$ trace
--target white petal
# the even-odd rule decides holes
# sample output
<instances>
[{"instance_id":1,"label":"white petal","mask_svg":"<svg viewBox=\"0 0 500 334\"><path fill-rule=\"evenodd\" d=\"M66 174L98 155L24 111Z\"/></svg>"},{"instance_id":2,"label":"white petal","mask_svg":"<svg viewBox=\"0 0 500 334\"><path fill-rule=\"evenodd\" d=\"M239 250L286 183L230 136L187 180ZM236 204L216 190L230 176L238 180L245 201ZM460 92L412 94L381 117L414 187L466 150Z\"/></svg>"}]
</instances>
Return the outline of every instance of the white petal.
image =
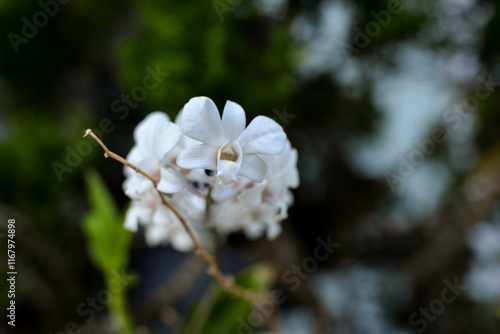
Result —
<instances>
[{"instance_id":1,"label":"white petal","mask_svg":"<svg viewBox=\"0 0 500 334\"><path fill-rule=\"evenodd\" d=\"M138 147L134 146L131 150L126 157L126 160L131 163L131 164L136 165L143 159L143 157ZM127 177L135 174L136 172L135 170L125 165L124 164L123 169L124 173Z\"/></svg>"},{"instance_id":2,"label":"white petal","mask_svg":"<svg viewBox=\"0 0 500 334\"><path fill-rule=\"evenodd\" d=\"M252 211L237 201L230 199L229 200L215 203L210 209L209 214L210 215L209 220L210 225L217 229L218 232L225 234L234 232L241 229L246 226L252 223Z\"/></svg>"},{"instance_id":3,"label":"white petal","mask_svg":"<svg viewBox=\"0 0 500 334\"><path fill-rule=\"evenodd\" d=\"M254 207L259 206L262 202L262 193L266 186L266 182L264 182L259 184L255 184L252 188L244 190L237 197L238 201L239 201L247 206Z\"/></svg>"},{"instance_id":4,"label":"white petal","mask_svg":"<svg viewBox=\"0 0 500 334\"><path fill-rule=\"evenodd\" d=\"M126 212L125 221L124 227L128 230L134 232L138 231L138 210L140 209L132 205Z\"/></svg>"},{"instance_id":5,"label":"white petal","mask_svg":"<svg viewBox=\"0 0 500 334\"><path fill-rule=\"evenodd\" d=\"M145 231L145 237L147 245L151 247L157 246L168 241L169 236L170 236L168 227L156 225L152 225L148 226Z\"/></svg>"},{"instance_id":6,"label":"white petal","mask_svg":"<svg viewBox=\"0 0 500 334\"><path fill-rule=\"evenodd\" d=\"M184 107L182 113L182 132L187 136L191 138L216 147L224 142L224 135L220 116L216 106L212 100L206 97L194 97Z\"/></svg>"},{"instance_id":7,"label":"white petal","mask_svg":"<svg viewBox=\"0 0 500 334\"><path fill-rule=\"evenodd\" d=\"M181 109L176 116L174 123L180 126L181 128L182 126L182 112L183 110Z\"/></svg>"},{"instance_id":8,"label":"white petal","mask_svg":"<svg viewBox=\"0 0 500 334\"><path fill-rule=\"evenodd\" d=\"M174 123L170 123L166 124L158 124L156 131L156 140L154 144L155 146L155 157L160 161L162 161L166 154L172 150L178 142L182 135L180 127Z\"/></svg>"},{"instance_id":9,"label":"white petal","mask_svg":"<svg viewBox=\"0 0 500 334\"><path fill-rule=\"evenodd\" d=\"M232 146L231 150L236 157L236 161L227 160L221 159L221 152L224 147L221 147L217 152L217 172L216 177L219 183L225 185L229 184L233 182L238 182L238 178L237 176L240 170L242 162L242 151L241 147L238 142L234 142Z\"/></svg>"},{"instance_id":10,"label":"white petal","mask_svg":"<svg viewBox=\"0 0 500 334\"><path fill-rule=\"evenodd\" d=\"M212 190L211 197L217 202L226 200L230 198L234 198L241 188L242 183L233 183L229 185L224 185L218 182L216 182Z\"/></svg>"},{"instance_id":11,"label":"white petal","mask_svg":"<svg viewBox=\"0 0 500 334\"><path fill-rule=\"evenodd\" d=\"M136 164L139 168L147 174L154 179L158 181L160 177L160 166L159 161L153 158L147 158L142 160L137 164Z\"/></svg>"},{"instance_id":12,"label":"white petal","mask_svg":"<svg viewBox=\"0 0 500 334\"><path fill-rule=\"evenodd\" d=\"M268 225L267 230L267 236L268 240L273 240L281 233L282 229L281 225L278 223L272 223Z\"/></svg>"},{"instance_id":13,"label":"white petal","mask_svg":"<svg viewBox=\"0 0 500 334\"><path fill-rule=\"evenodd\" d=\"M272 156L263 157L268 165L268 173L267 177L277 176L287 171L287 166L292 164L291 158L294 158L290 155L292 154L291 145L289 141L287 140L284 147L283 151L276 155L270 155ZM296 165L296 160L295 163Z\"/></svg>"},{"instance_id":14,"label":"white petal","mask_svg":"<svg viewBox=\"0 0 500 334\"><path fill-rule=\"evenodd\" d=\"M287 206L291 206L294 202L294 197L293 193L289 190L290 191L287 191L284 197L284 202ZM286 207L286 210L288 210L288 207Z\"/></svg>"},{"instance_id":15,"label":"white petal","mask_svg":"<svg viewBox=\"0 0 500 334\"><path fill-rule=\"evenodd\" d=\"M197 168L215 170L216 168L216 162L217 148L204 144L200 144L189 147L180 153L177 159L177 165L182 168L189 169L195 169Z\"/></svg>"},{"instance_id":16,"label":"white petal","mask_svg":"<svg viewBox=\"0 0 500 334\"><path fill-rule=\"evenodd\" d=\"M178 251L185 252L191 251L194 247L191 239L187 233L183 231L178 231L178 232L171 236L171 243L172 247Z\"/></svg>"},{"instance_id":17,"label":"white petal","mask_svg":"<svg viewBox=\"0 0 500 334\"><path fill-rule=\"evenodd\" d=\"M154 184L148 179L140 175L138 178L139 181L137 186L136 191L137 196L141 196L148 191L152 189L154 189Z\"/></svg>"},{"instance_id":18,"label":"white petal","mask_svg":"<svg viewBox=\"0 0 500 334\"><path fill-rule=\"evenodd\" d=\"M225 160L219 160L217 164L217 172L216 176L219 183L223 185L227 185L233 182L237 182L238 180L237 176L241 166L241 162L236 162Z\"/></svg>"},{"instance_id":19,"label":"white petal","mask_svg":"<svg viewBox=\"0 0 500 334\"><path fill-rule=\"evenodd\" d=\"M158 184L157 189L165 193L175 193L180 191L184 189L185 188L183 183L174 174L168 170L164 168L161 168L161 178L159 183Z\"/></svg>"},{"instance_id":20,"label":"white petal","mask_svg":"<svg viewBox=\"0 0 500 334\"><path fill-rule=\"evenodd\" d=\"M256 155L244 155L240 170L239 175L246 177L254 181L258 182L262 182L264 177L267 170L267 166L264 160Z\"/></svg>"},{"instance_id":21,"label":"white petal","mask_svg":"<svg viewBox=\"0 0 500 334\"><path fill-rule=\"evenodd\" d=\"M161 161L165 155L167 153L176 145L181 135L180 127L170 121L169 117L165 114L161 112L153 112L146 117L136 128L134 132L134 136L136 143L144 157L154 158Z\"/></svg>"},{"instance_id":22,"label":"white petal","mask_svg":"<svg viewBox=\"0 0 500 334\"><path fill-rule=\"evenodd\" d=\"M123 185L124 191L126 195L132 199L140 200L144 193L150 190L150 189L154 189L154 185L151 181L140 174L136 174L127 178Z\"/></svg>"},{"instance_id":23,"label":"white petal","mask_svg":"<svg viewBox=\"0 0 500 334\"><path fill-rule=\"evenodd\" d=\"M159 122L170 121L169 116L161 112L157 111L158 112L153 112L147 115L137 126L134 131L134 139L137 144L146 137L148 137L155 125Z\"/></svg>"},{"instance_id":24,"label":"white petal","mask_svg":"<svg viewBox=\"0 0 500 334\"><path fill-rule=\"evenodd\" d=\"M159 205L157 209L154 212L152 219L152 226L163 226L167 228L173 226L171 225L177 221L173 218L175 217L169 208L163 205Z\"/></svg>"},{"instance_id":25,"label":"white petal","mask_svg":"<svg viewBox=\"0 0 500 334\"><path fill-rule=\"evenodd\" d=\"M270 118L263 116L257 116L248 126L243 132L238 139L242 147L244 154L263 154L270 155L279 154L284 149L286 141L286 135L280 125Z\"/></svg>"},{"instance_id":26,"label":"white petal","mask_svg":"<svg viewBox=\"0 0 500 334\"><path fill-rule=\"evenodd\" d=\"M154 204L150 206L148 202L151 200L156 201L146 194L141 200L136 201L132 201L126 213L125 224L125 228L131 231L137 231L139 224L148 224L151 217Z\"/></svg>"},{"instance_id":27,"label":"white petal","mask_svg":"<svg viewBox=\"0 0 500 334\"><path fill-rule=\"evenodd\" d=\"M260 222L254 221L244 226L244 231L246 236L251 239L256 239L262 236L263 233L265 228L265 225Z\"/></svg>"},{"instance_id":28,"label":"white petal","mask_svg":"<svg viewBox=\"0 0 500 334\"><path fill-rule=\"evenodd\" d=\"M288 174L286 178L287 183L290 188L296 188L298 187L300 183L300 179L297 167L298 154L296 149L292 149L291 152L291 156L290 160L291 164L289 168Z\"/></svg>"},{"instance_id":29,"label":"white petal","mask_svg":"<svg viewBox=\"0 0 500 334\"><path fill-rule=\"evenodd\" d=\"M175 194L170 198L170 202L175 205L179 212L183 215L185 219L192 221L199 221L204 220L205 216L205 212L206 204L205 199L198 196L187 190L184 190ZM178 226L183 229L179 221Z\"/></svg>"},{"instance_id":30,"label":"white petal","mask_svg":"<svg viewBox=\"0 0 500 334\"><path fill-rule=\"evenodd\" d=\"M285 148L279 155L263 156L263 158L266 162L268 166L268 170L266 176L266 180L270 183L269 189L273 195L279 194L279 193L288 188L294 188L298 187L300 182L297 167L297 159L298 157L297 150L292 148L289 142L287 141Z\"/></svg>"},{"instance_id":31,"label":"white petal","mask_svg":"<svg viewBox=\"0 0 500 334\"><path fill-rule=\"evenodd\" d=\"M225 137L231 142L239 136L245 130L246 120L245 113L242 107L238 104L234 102L228 100L224 108L222 118L222 124L224 131Z\"/></svg>"}]
</instances>

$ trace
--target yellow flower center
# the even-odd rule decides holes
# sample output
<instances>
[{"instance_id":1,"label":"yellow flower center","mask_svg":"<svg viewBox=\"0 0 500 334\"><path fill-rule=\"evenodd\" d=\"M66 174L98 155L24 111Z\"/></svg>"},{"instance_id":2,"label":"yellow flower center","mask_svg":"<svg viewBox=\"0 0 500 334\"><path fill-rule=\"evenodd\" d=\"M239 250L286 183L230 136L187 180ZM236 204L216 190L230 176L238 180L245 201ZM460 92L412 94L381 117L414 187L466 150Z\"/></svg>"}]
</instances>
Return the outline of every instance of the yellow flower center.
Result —
<instances>
[{"instance_id":1,"label":"yellow flower center","mask_svg":"<svg viewBox=\"0 0 500 334\"><path fill-rule=\"evenodd\" d=\"M233 161L233 162L237 160L237 155L232 146L226 145L221 150L220 155L220 159L223 160Z\"/></svg>"}]
</instances>

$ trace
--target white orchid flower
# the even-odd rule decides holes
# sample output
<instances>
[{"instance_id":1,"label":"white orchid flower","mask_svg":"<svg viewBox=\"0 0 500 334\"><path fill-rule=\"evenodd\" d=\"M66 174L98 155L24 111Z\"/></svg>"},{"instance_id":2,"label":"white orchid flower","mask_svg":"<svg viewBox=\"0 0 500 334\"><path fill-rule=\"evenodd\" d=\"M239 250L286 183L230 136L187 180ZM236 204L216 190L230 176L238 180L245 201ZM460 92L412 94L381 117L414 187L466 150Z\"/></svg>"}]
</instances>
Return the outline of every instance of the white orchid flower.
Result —
<instances>
[{"instance_id":1,"label":"white orchid flower","mask_svg":"<svg viewBox=\"0 0 500 334\"><path fill-rule=\"evenodd\" d=\"M186 169L202 169L215 170L217 181L221 184L227 184L238 181L238 176L246 177L256 182L262 182L267 170L266 162L258 155L275 155L280 153L285 146L286 136L281 126L271 119L264 116L258 116L245 128L246 121L245 112L241 106L231 101L227 101L221 118L213 101L206 97L194 97L183 108L181 125L183 134L202 143L187 148L179 154L176 165Z\"/></svg>"},{"instance_id":2,"label":"white orchid flower","mask_svg":"<svg viewBox=\"0 0 500 334\"><path fill-rule=\"evenodd\" d=\"M170 158L169 152L174 148L182 135L179 126L171 122L169 118L166 114L159 112L155 112L148 115L136 128L134 132L134 137L136 144L127 156L127 160L140 168L155 180L158 184L158 190L167 193L174 193L184 189L184 184L177 177L170 167L168 167ZM124 183L124 189L126 194L132 198L138 198L146 191L154 187L151 181L146 178L129 167L125 166L123 171L127 177Z\"/></svg>"},{"instance_id":3,"label":"white orchid flower","mask_svg":"<svg viewBox=\"0 0 500 334\"><path fill-rule=\"evenodd\" d=\"M124 168L125 177L124 191L132 200L125 219L125 227L133 232L143 227L147 244L151 246L167 244L180 251L187 251L195 247L176 214L162 202L161 195L180 213L200 243L210 249L214 231L222 235L241 231L251 239L265 235L269 239L275 239L281 232L281 223L287 216L288 207L294 202L290 189L299 186L299 177L297 169L297 151L292 147L280 125L268 117L258 116L246 127L246 117L243 108L235 102L227 101L221 117L213 101L206 97L195 97L190 100L178 115L174 124L165 113L155 112L146 117L134 130L135 145L127 156L127 160L152 178L154 182L129 167Z\"/></svg>"}]
</instances>

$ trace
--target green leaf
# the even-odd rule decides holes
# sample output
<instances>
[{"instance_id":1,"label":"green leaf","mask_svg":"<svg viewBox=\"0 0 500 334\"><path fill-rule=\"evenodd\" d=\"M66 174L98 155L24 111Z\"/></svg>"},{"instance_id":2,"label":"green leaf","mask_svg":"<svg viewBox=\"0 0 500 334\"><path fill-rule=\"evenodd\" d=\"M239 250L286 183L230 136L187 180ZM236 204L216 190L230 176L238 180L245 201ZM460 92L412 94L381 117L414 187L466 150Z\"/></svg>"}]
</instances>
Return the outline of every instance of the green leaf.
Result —
<instances>
[{"instance_id":1,"label":"green leaf","mask_svg":"<svg viewBox=\"0 0 500 334\"><path fill-rule=\"evenodd\" d=\"M119 215L114 201L103 181L95 171L89 171L85 176L87 191L91 209L89 213L84 217L82 227L84 233L88 240L89 253L96 266L98 266L105 274L109 274L113 270L119 270L126 266L128 261L128 252L130 243L132 239L132 233L124 229L123 225L124 219L123 215Z\"/></svg>"},{"instance_id":2,"label":"green leaf","mask_svg":"<svg viewBox=\"0 0 500 334\"><path fill-rule=\"evenodd\" d=\"M253 305L224 291L219 285L214 282L208 293L194 306L191 312L185 321L184 325L180 332L182 334L226 334L237 333L238 329L245 330L245 333L250 333L257 329L252 327L252 322L249 317L253 310ZM236 282L238 285L254 292L260 292L268 290L275 280L275 273L269 265L263 264L257 264L248 268L236 278Z\"/></svg>"}]
</instances>

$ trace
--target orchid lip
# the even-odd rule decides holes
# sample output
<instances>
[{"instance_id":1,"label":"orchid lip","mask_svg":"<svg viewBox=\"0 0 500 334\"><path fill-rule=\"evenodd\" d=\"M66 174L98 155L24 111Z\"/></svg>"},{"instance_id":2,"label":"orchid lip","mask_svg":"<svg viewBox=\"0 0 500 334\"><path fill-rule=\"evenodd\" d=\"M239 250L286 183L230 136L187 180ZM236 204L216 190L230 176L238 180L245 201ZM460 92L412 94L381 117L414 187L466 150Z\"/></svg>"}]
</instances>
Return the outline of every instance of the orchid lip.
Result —
<instances>
[{"instance_id":1,"label":"orchid lip","mask_svg":"<svg viewBox=\"0 0 500 334\"><path fill-rule=\"evenodd\" d=\"M238 155L235 151L233 147L229 145L226 145L221 149L220 154L220 159L222 160L226 160L236 162L238 159Z\"/></svg>"}]
</instances>

